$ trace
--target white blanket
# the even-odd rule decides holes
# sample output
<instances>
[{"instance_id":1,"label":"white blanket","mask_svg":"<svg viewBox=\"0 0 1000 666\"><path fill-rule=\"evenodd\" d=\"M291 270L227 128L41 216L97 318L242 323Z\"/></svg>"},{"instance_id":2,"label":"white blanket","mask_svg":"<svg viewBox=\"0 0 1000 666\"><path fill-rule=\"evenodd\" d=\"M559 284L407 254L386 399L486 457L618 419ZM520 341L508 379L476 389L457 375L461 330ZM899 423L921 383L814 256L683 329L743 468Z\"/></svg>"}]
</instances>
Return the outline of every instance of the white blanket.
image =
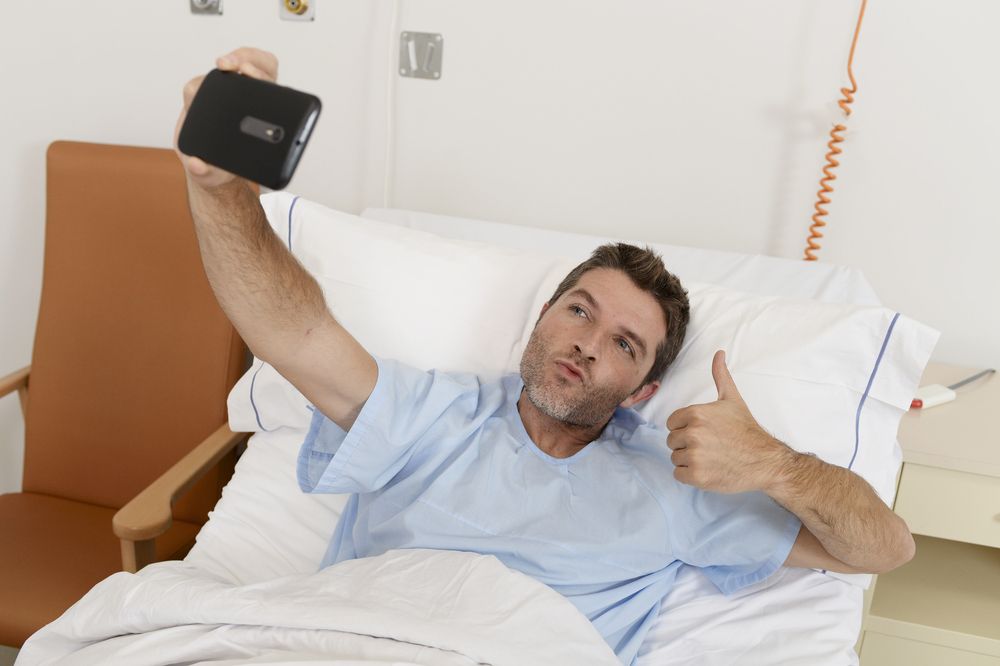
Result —
<instances>
[{"instance_id":1,"label":"white blanket","mask_svg":"<svg viewBox=\"0 0 1000 666\"><path fill-rule=\"evenodd\" d=\"M30 638L19 655L17 666L58 663L65 664L142 665L263 663L304 664L320 662L339 665L406 664L453 666L477 664L611 666L620 663L590 622L559 594L519 572L508 569L494 557L468 553L426 550L397 550L375 557L343 562L314 574L290 576L252 585L234 585L182 561L153 564L137 574L117 573L102 581L62 616Z\"/></svg>"}]
</instances>

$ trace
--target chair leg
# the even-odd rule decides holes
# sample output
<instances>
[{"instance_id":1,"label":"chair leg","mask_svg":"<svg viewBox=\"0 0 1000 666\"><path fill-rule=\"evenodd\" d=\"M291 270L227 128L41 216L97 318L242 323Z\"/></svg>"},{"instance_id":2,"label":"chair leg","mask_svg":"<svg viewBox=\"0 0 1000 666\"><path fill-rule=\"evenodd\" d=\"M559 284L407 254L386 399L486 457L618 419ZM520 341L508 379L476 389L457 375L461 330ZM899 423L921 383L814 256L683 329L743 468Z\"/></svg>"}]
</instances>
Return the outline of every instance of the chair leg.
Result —
<instances>
[{"instance_id":1,"label":"chair leg","mask_svg":"<svg viewBox=\"0 0 1000 666\"><path fill-rule=\"evenodd\" d=\"M155 560L155 541L152 539L140 541L132 541L121 539L121 547L123 570L127 572L135 573Z\"/></svg>"}]
</instances>

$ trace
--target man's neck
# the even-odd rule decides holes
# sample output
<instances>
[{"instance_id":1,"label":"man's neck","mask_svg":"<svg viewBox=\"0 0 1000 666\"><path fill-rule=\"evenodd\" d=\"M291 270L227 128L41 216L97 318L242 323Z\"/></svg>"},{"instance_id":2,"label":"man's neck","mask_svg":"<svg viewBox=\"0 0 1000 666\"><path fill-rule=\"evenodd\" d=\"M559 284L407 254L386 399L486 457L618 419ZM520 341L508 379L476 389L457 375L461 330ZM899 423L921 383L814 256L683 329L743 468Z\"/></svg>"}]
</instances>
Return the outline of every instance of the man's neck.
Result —
<instances>
[{"instance_id":1,"label":"man's neck","mask_svg":"<svg viewBox=\"0 0 1000 666\"><path fill-rule=\"evenodd\" d=\"M589 427L574 426L555 419L540 411L529 399L526 391L523 387L517 405L520 417L527 433L540 450L555 458L567 458L577 453L598 437L606 425L607 421L598 426Z\"/></svg>"}]
</instances>

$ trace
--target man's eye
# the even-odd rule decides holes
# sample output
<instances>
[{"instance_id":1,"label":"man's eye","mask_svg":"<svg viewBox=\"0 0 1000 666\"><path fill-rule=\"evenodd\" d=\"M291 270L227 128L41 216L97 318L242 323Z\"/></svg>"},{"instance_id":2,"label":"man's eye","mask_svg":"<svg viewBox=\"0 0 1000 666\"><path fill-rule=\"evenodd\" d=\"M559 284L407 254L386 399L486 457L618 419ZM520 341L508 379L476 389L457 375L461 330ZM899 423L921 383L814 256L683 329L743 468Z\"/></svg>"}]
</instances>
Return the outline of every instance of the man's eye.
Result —
<instances>
[{"instance_id":1,"label":"man's eye","mask_svg":"<svg viewBox=\"0 0 1000 666\"><path fill-rule=\"evenodd\" d=\"M631 355L633 352L632 348L628 341L624 339L619 339L620 346Z\"/></svg>"},{"instance_id":2,"label":"man's eye","mask_svg":"<svg viewBox=\"0 0 1000 666\"><path fill-rule=\"evenodd\" d=\"M579 316L586 316L586 311L580 307L575 305L571 305L570 310Z\"/></svg>"}]
</instances>

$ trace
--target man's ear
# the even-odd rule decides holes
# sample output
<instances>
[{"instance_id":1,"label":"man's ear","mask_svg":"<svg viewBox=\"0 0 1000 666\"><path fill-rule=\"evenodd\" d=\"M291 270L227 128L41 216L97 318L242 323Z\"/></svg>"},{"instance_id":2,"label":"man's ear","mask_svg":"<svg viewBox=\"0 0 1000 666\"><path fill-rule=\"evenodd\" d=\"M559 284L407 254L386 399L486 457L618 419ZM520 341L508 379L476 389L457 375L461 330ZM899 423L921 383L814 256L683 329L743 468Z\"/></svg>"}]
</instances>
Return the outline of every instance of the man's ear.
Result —
<instances>
[{"instance_id":1,"label":"man's ear","mask_svg":"<svg viewBox=\"0 0 1000 666\"><path fill-rule=\"evenodd\" d=\"M656 393L660 386L660 381L654 381L643 385L619 405L624 408L629 408L652 397Z\"/></svg>"},{"instance_id":2,"label":"man's ear","mask_svg":"<svg viewBox=\"0 0 1000 666\"><path fill-rule=\"evenodd\" d=\"M542 307L539 316L536 320L535 326L537 326L543 316L550 306L550 302L545 302Z\"/></svg>"}]
</instances>

